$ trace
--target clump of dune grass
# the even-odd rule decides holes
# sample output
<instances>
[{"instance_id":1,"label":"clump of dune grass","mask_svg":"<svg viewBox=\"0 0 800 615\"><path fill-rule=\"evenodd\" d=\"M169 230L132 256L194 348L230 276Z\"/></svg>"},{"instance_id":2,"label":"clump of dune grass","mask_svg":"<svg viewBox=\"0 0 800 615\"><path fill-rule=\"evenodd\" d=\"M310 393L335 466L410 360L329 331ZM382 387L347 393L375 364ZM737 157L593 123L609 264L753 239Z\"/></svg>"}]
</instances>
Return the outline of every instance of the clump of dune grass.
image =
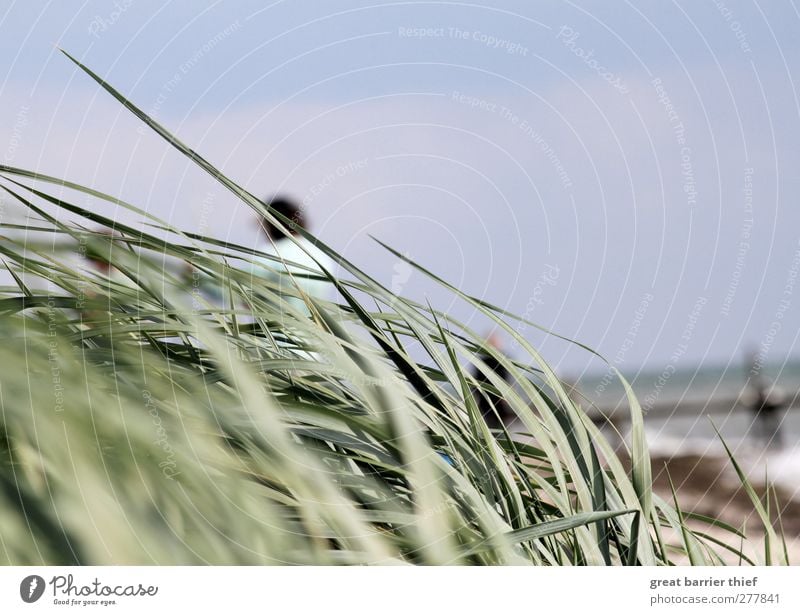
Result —
<instances>
[{"instance_id":1,"label":"clump of dune grass","mask_svg":"<svg viewBox=\"0 0 800 615\"><path fill-rule=\"evenodd\" d=\"M628 469L540 355L519 332L521 319L461 292L418 264L408 262L495 323L526 355L515 361L499 353L468 327L434 308L399 297L322 243L316 245L337 263L341 275L323 272L337 299L327 302L295 292L308 308L304 311L250 271L249 263L259 254L243 246L183 232L114 197L53 177L2 165L2 189L31 213L25 228L6 224L0 254L15 283L0 290L0 348L0 561L12 564L390 564L667 564L686 557L694 564L721 564L720 550L737 551L742 532L709 518L702 522L730 532L730 542L690 530L680 509L652 493L650 464L639 405L629 392L632 431ZM78 66L145 123L254 210L281 227L293 226L164 129L86 67ZM490 398L500 394L524 426L525 438L489 428L477 408L473 390ZM103 214L111 205L138 213L145 224L131 227ZM779 537L768 524L765 559L785 562ZM75 263L75 249L108 263L114 276ZM510 383L498 378L480 357L492 354L511 374ZM471 374L474 367L486 373L489 383L479 382ZM411 357L411 344L424 351L425 359ZM209 285L216 287L215 300L201 290Z\"/></svg>"}]
</instances>

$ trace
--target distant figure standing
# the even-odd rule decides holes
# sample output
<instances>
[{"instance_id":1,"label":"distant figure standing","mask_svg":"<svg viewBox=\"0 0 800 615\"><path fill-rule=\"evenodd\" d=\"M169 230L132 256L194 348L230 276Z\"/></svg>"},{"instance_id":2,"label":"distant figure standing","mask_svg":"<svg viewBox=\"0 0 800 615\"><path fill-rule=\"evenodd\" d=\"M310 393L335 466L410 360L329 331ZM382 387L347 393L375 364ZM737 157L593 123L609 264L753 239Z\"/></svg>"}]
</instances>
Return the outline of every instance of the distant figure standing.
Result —
<instances>
[{"instance_id":1,"label":"distant figure standing","mask_svg":"<svg viewBox=\"0 0 800 615\"><path fill-rule=\"evenodd\" d=\"M315 279L309 276L325 277L319 264L330 272L333 261L314 244L286 225L292 238L265 218L260 218L259 223L263 235L257 249L280 260L275 260L263 257L255 257L252 269L253 274L274 284L286 301L302 312L309 313L306 305L302 299L296 296L298 287L303 293L315 298L326 298L330 293L330 283L323 279ZM289 219L300 228L307 229L306 217L302 209L292 201L281 196L269 201L270 208Z\"/></svg>"},{"instance_id":2,"label":"distant figure standing","mask_svg":"<svg viewBox=\"0 0 800 615\"><path fill-rule=\"evenodd\" d=\"M471 390L475 399L480 413L490 428L499 429L503 424L508 425L514 420L515 414L509 405L502 396L492 390L486 390L496 388L492 383L488 374L474 365L472 369L472 374L478 385ZM509 382L509 372L498 359L488 353L483 353L479 356L489 369L505 382ZM486 343L499 351L500 347L499 341L494 335L490 335Z\"/></svg>"},{"instance_id":3,"label":"distant figure standing","mask_svg":"<svg viewBox=\"0 0 800 615\"><path fill-rule=\"evenodd\" d=\"M783 395L770 389L765 379L758 377L751 384L754 390L753 400L751 406L758 429L759 438L769 446L780 447L782 443L781 425L783 408L787 405Z\"/></svg>"},{"instance_id":4,"label":"distant figure standing","mask_svg":"<svg viewBox=\"0 0 800 615\"><path fill-rule=\"evenodd\" d=\"M758 437L768 446L780 447L782 443L781 425L782 417L782 411L787 405L785 396L771 387L769 381L760 372L761 367L756 353L749 353L750 358L747 362L750 366L748 373L748 380L750 389L747 396L757 430Z\"/></svg>"}]
</instances>

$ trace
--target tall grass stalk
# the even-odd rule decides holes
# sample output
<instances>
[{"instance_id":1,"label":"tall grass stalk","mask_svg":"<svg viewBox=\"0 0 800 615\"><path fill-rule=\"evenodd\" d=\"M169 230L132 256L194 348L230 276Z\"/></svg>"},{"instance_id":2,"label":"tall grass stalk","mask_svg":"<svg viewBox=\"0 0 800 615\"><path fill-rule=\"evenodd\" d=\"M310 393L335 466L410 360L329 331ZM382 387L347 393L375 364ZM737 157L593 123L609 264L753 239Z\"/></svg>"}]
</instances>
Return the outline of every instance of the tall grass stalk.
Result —
<instances>
[{"instance_id":1,"label":"tall grass stalk","mask_svg":"<svg viewBox=\"0 0 800 615\"><path fill-rule=\"evenodd\" d=\"M76 64L131 112L259 214L314 241L343 273L323 272L337 299L327 302L293 291L309 308L298 311L277 288L249 273L254 257L271 258L239 245L178 230L127 202L66 180L0 165L1 190L31 213L28 226L5 225L0 254L14 284L1 288L0 477L0 561L15 564L284 564L665 564L688 555L695 564L718 564L720 541L688 528L686 515L654 496L640 407L629 392L633 430L629 470L533 346L519 333L521 320L450 285L416 263L408 262L503 329L526 355L513 361L482 341L481 336L446 313L396 295L352 263L272 210L153 120L105 81L73 59ZM503 396L527 434L488 429L472 396L475 389ZM112 277L75 262L76 245L105 259L118 274ZM188 265L226 300L211 301L179 273ZM103 213L113 206L141 216L144 225L126 225ZM482 360L488 354L510 371L510 383L500 378ZM410 345L424 349L424 360L411 354ZM488 384L473 377L472 367L485 374ZM730 527L730 545L744 538ZM666 544L661 529L672 532L674 544Z\"/></svg>"}]
</instances>

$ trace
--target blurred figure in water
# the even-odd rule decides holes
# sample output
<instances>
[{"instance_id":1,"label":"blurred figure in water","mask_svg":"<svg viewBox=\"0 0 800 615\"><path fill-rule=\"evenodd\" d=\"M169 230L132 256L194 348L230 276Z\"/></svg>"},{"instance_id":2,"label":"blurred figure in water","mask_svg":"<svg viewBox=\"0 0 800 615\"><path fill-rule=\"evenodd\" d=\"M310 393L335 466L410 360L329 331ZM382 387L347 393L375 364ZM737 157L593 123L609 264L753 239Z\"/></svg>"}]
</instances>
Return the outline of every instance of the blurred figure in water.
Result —
<instances>
[{"instance_id":1,"label":"blurred figure in water","mask_svg":"<svg viewBox=\"0 0 800 615\"><path fill-rule=\"evenodd\" d=\"M769 446L779 448L782 444L781 424L783 417L783 410L787 404L784 395L770 386L766 378L758 377L751 381L751 386L753 390L751 408L754 415L754 420L758 428L758 437Z\"/></svg>"},{"instance_id":2,"label":"blurred figure in water","mask_svg":"<svg viewBox=\"0 0 800 615\"><path fill-rule=\"evenodd\" d=\"M515 419L515 414L509 405L501 395L496 392L496 387L492 384L488 373L475 365L472 369L472 375L478 384L472 390L479 411L490 428L498 429L503 425L508 425ZM509 382L509 372L496 357L487 352L482 352L479 357L491 371L505 382ZM486 345L500 352L502 347L496 335L490 334L486 341Z\"/></svg>"},{"instance_id":3,"label":"blurred figure in water","mask_svg":"<svg viewBox=\"0 0 800 615\"><path fill-rule=\"evenodd\" d=\"M258 220L262 236L257 249L280 260L256 256L252 269L253 274L266 280L278 287L278 292L292 305L302 312L309 313L305 302L297 294L297 288L311 297L324 299L329 297L331 287L319 265L331 272L333 261L312 242L302 236L288 224L283 224L289 232L288 235L264 217ZM298 228L308 229L306 214L295 202L284 197L277 197L269 201L270 208L292 221Z\"/></svg>"},{"instance_id":4,"label":"blurred figure in water","mask_svg":"<svg viewBox=\"0 0 800 615\"><path fill-rule=\"evenodd\" d=\"M781 424L783 417L782 410L788 405L784 394L771 385L768 379L761 374L761 365L757 353L751 352L747 362L750 367L747 375L749 388L745 395L745 401L752 411L757 437L768 446L779 448L782 444Z\"/></svg>"}]
</instances>

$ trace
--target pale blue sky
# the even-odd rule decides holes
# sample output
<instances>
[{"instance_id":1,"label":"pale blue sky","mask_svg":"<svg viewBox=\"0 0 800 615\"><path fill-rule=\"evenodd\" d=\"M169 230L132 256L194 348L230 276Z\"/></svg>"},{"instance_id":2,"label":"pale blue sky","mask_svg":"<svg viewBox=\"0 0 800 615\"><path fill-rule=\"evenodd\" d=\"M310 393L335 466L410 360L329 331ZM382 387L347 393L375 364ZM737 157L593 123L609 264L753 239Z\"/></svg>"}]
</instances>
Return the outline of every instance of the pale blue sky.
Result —
<instances>
[{"instance_id":1,"label":"pale blue sky","mask_svg":"<svg viewBox=\"0 0 800 615\"><path fill-rule=\"evenodd\" d=\"M372 233L475 294L594 347L626 369L738 360L745 346L767 342L772 323L780 320L780 332L768 345L767 359L775 362L798 352L800 298L789 283L800 265L799 163L800 109L793 79L798 77L800 17L793 3L696 1L674 2L423 2L297 1L275 2L43 2L6 0L0 7L0 64L2 71L0 139L3 161L82 181L116 193L192 229L252 243L249 212L170 151L56 52L56 44L76 56L257 194L280 190L306 200L318 234L381 280L485 328L484 324L416 274L409 275L367 238ZM528 330L553 363L572 372L586 365L585 354Z\"/></svg>"}]
</instances>

